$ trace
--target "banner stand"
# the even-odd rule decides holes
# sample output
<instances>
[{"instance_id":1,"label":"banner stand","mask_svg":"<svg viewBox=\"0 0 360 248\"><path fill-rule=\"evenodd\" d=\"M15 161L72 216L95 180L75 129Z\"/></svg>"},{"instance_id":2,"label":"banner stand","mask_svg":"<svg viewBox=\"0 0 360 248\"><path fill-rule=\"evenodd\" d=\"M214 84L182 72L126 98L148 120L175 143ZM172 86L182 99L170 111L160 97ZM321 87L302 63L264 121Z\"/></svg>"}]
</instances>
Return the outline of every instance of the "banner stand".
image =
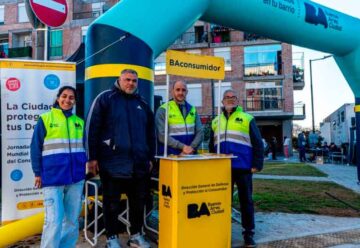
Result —
<instances>
[{"instance_id":1,"label":"banner stand","mask_svg":"<svg viewBox=\"0 0 360 248\"><path fill-rule=\"evenodd\" d=\"M200 247L215 248L231 248L231 156L221 155L218 147L217 154L188 155L170 156L167 151L168 137L168 128L169 104L167 104L165 121L164 156L160 157L159 198L159 248L196 248ZM166 56L166 70L167 74L166 81L166 102L169 102L169 93L170 75L212 79L219 79L219 92L218 115L221 110L220 104L221 81L224 77L224 58L197 55L174 51L167 51ZM218 143L220 137L218 132Z\"/></svg>"}]
</instances>

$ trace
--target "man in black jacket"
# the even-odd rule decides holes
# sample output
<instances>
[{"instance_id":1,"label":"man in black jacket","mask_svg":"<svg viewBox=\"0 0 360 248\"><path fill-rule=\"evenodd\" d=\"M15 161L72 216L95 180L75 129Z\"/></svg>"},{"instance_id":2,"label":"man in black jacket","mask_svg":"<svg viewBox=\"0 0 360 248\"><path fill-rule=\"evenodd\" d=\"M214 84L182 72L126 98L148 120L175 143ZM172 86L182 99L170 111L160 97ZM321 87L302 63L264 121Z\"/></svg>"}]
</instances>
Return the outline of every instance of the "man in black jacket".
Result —
<instances>
[{"instance_id":1,"label":"man in black jacket","mask_svg":"<svg viewBox=\"0 0 360 248\"><path fill-rule=\"evenodd\" d=\"M118 209L121 193L126 193L128 197L130 210L131 235L128 244L129 246L144 248L150 247L149 243L145 241L141 233L141 229L143 224L143 217L146 194L148 189L147 183L155 152L155 138L154 119L153 114L149 107L136 92L138 83L138 76L136 71L129 69L125 69L121 73L113 88L99 94L94 101L88 115L86 131L87 131L87 149L89 162L87 169L95 175L99 170L103 191L104 216L108 247L120 247L117 236Z\"/></svg>"}]
</instances>

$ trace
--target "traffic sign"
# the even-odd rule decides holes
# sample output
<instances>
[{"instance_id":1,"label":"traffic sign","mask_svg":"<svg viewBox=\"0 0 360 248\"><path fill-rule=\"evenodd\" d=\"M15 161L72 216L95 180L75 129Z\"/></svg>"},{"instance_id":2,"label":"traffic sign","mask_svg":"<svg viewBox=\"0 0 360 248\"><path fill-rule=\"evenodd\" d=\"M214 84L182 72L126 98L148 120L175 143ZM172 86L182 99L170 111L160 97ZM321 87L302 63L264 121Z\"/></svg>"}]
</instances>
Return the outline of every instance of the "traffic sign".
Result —
<instances>
[{"instance_id":1,"label":"traffic sign","mask_svg":"<svg viewBox=\"0 0 360 248\"><path fill-rule=\"evenodd\" d=\"M65 21L67 16L68 10L66 0L30 0L30 5L37 18L46 25L52 27L58 27L62 25Z\"/></svg>"}]
</instances>

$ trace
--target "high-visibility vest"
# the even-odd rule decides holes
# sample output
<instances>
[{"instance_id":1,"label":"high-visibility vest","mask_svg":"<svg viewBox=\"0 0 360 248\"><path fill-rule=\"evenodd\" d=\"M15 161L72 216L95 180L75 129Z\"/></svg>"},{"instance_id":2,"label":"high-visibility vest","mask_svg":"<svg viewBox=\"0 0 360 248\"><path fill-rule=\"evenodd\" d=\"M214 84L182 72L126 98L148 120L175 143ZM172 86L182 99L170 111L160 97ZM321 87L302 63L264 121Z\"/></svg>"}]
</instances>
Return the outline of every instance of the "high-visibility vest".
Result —
<instances>
[{"instance_id":1,"label":"high-visibility vest","mask_svg":"<svg viewBox=\"0 0 360 248\"><path fill-rule=\"evenodd\" d=\"M75 183L85 178L85 172L86 156L83 144L84 126L84 121L75 115L66 118L61 109L53 108L50 111L40 115L46 130L46 134L42 149L42 166L41 170L42 184L44 186L67 185L68 184Z\"/></svg>"},{"instance_id":2,"label":"high-visibility vest","mask_svg":"<svg viewBox=\"0 0 360 248\"><path fill-rule=\"evenodd\" d=\"M188 108L190 107L190 110L185 118L184 118L180 109L176 102L172 100L168 102L169 106L168 117L168 134L173 138L181 142L186 145L190 145L192 142L195 136L196 109L196 108L192 106L187 103L185 103ZM181 153L181 150L175 149L168 146L168 154L172 154L177 155ZM166 109L168 103L165 103L160 107ZM160 147L161 152L163 151L163 147L164 146Z\"/></svg>"},{"instance_id":3,"label":"high-visibility vest","mask_svg":"<svg viewBox=\"0 0 360 248\"><path fill-rule=\"evenodd\" d=\"M252 146L250 136L250 123L253 118L252 116L248 114L243 112L241 107L238 106L234 112L230 115L228 119L225 116L223 112L220 116L220 153L231 154L237 157L232 159L232 168L251 169L253 156L252 153ZM212 129L214 133L214 141L215 147L217 150L218 141L219 115L212 122Z\"/></svg>"}]
</instances>

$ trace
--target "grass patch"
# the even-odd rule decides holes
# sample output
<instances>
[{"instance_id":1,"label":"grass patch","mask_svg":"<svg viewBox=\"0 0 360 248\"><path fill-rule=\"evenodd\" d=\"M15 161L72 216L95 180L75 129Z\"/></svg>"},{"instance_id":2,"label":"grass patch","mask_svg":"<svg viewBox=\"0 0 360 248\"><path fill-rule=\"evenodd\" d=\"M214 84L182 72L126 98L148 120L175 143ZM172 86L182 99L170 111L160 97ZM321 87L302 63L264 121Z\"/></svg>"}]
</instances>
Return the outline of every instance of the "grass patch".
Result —
<instances>
[{"instance_id":1,"label":"grass patch","mask_svg":"<svg viewBox=\"0 0 360 248\"><path fill-rule=\"evenodd\" d=\"M350 190L331 182L315 182L284 180L272 180L254 179L254 193L253 198L256 211L267 212L303 213L347 217L360 217L360 212L352 209L348 206L332 198L325 194L325 191L357 208L360 209L360 199L359 195ZM238 197L234 197L233 205L238 209Z\"/></svg>"},{"instance_id":2,"label":"grass patch","mask_svg":"<svg viewBox=\"0 0 360 248\"><path fill-rule=\"evenodd\" d=\"M303 163L265 163L264 166L263 170L259 173L257 174L272 175L294 176L308 176L321 177L325 177L328 175L311 166Z\"/></svg>"}]
</instances>

